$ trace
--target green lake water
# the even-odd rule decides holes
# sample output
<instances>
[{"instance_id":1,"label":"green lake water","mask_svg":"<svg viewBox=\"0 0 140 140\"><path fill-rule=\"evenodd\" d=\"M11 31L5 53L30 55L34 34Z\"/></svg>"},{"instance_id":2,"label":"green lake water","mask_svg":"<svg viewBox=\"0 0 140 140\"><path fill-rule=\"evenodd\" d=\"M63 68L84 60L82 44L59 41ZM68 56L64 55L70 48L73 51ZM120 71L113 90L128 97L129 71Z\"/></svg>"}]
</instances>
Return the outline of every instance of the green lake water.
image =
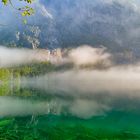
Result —
<instances>
[{"instance_id":1,"label":"green lake water","mask_svg":"<svg viewBox=\"0 0 140 140\"><path fill-rule=\"evenodd\" d=\"M86 140L111 139L109 140L118 139L139 139L140 133L139 135L140 131L138 125L139 123L138 116L128 116L126 117L127 114L125 114L119 112L115 112L111 114L110 115L110 116L104 118L100 117L96 117L88 120L84 120L71 117L62 116L48 115L38 116L34 117L34 118L30 116L26 117L18 117L2 119L0 125L0 129L1 139L23 139L27 140L38 139L43 140L41 139L52 140ZM115 117L119 115L120 115L121 113L121 117L117 118ZM131 123L134 122L135 119L135 123ZM123 117L122 114L124 115Z\"/></svg>"},{"instance_id":2,"label":"green lake water","mask_svg":"<svg viewBox=\"0 0 140 140\"><path fill-rule=\"evenodd\" d=\"M98 98L94 97L90 99L81 97L80 101L72 97L68 96L62 96L54 94L48 94L43 91L34 89L15 87L9 90L1 90L1 92L7 91L7 95L6 93L0 97L0 140L140 140L140 118L139 103L139 99L134 98L116 97L110 97L110 96ZM96 107L100 101L106 105L106 101L110 101L107 108L103 106ZM96 104L91 104L95 102L96 99Z\"/></svg>"},{"instance_id":3,"label":"green lake water","mask_svg":"<svg viewBox=\"0 0 140 140\"><path fill-rule=\"evenodd\" d=\"M54 110L52 107L48 112L47 108L42 111L39 111L45 103L50 103L54 100L59 100L63 102L65 100L69 102L68 99L53 96L49 97L41 97L38 95L32 97L28 95L21 97L17 97L17 95L7 96L1 96L0 103L1 106L5 106L3 105L8 104L10 105L6 107L0 107L0 117L1 115L0 122L0 139L5 140L13 140L17 139L22 140L76 140L116 140L128 140L128 139L132 140L136 140L140 139L140 114L138 110L132 111L133 110L127 111L123 111L116 109L107 111L103 114L92 116L93 117L84 118L74 115L67 111L69 109L64 106L64 109L59 112L54 104ZM23 107L25 103L25 108ZM32 107L34 108L32 111Z\"/></svg>"}]
</instances>

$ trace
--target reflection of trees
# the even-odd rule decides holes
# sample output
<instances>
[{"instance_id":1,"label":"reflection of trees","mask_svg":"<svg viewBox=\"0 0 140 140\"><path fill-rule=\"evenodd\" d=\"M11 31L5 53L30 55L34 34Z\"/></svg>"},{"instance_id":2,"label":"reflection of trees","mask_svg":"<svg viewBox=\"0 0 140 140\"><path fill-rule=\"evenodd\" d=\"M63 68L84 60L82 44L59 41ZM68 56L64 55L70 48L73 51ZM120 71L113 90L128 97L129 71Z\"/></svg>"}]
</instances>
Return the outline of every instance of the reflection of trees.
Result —
<instances>
[{"instance_id":1,"label":"reflection of trees","mask_svg":"<svg viewBox=\"0 0 140 140\"><path fill-rule=\"evenodd\" d=\"M28 77L37 76L41 74L46 74L44 73L49 72L55 69L55 66L54 66L47 62L43 62L41 63L37 63L26 65L24 65L12 68L0 68L0 95L9 95L13 94L16 95L21 96L20 92L21 88L21 78L24 77ZM25 92L27 93L23 93L25 94L29 94L29 92Z\"/></svg>"}]
</instances>

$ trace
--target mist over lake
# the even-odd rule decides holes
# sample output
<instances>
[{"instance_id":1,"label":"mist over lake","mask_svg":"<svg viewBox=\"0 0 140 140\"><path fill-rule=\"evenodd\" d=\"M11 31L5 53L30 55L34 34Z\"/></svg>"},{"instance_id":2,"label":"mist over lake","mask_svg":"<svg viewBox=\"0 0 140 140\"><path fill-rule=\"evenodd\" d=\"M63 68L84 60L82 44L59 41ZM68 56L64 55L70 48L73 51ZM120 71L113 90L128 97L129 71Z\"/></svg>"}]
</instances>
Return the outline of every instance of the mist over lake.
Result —
<instances>
[{"instance_id":1,"label":"mist over lake","mask_svg":"<svg viewBox=\"0 0 140 140\"><path fill-rule=\"evenodd\" d=\"M4 1L0 2L0 139L5 140L62 140L111 140L115 139L120 140L140 140L140 108L139 110L140 102L140 48L140 8L139 10L140 2L136 0L45 0L25 1L14 0L12 1Z\"/></svg>"}]
</instances>

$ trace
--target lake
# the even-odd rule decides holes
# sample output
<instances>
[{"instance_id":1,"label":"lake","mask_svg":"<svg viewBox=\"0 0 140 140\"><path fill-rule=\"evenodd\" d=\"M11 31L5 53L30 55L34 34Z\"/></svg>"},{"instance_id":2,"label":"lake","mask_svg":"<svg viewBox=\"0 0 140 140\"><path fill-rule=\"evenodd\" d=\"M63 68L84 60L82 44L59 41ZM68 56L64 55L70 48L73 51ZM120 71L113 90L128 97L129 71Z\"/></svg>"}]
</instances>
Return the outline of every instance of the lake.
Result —
<instances>
[{"instance_id":1,"label":"lake","mask_svg":"<svg viewBox=\"0 0 140 140\"><path fill-rule=\"evenodd\" d=\"M0 139L7 140L12 140L16 139L23 140L58 140L94 140L105 139L110 140L115 139L128 139L140 139L140 126L139 128L140 120L139 106L140 104L138 98L127 98L123 96L115 97L107 93L102 95L100 94L92 96L92 98L81 96L76 97L68 95L60 94L56 94L57 91L53 92L44 90L40 90L35 88L25 88L18 86L18 88L13 86L12 91L9 88L9 93L0 93L4 96L0 96ZM5 91L1 89L1 92Z\"/></svg>"}]
</instances>

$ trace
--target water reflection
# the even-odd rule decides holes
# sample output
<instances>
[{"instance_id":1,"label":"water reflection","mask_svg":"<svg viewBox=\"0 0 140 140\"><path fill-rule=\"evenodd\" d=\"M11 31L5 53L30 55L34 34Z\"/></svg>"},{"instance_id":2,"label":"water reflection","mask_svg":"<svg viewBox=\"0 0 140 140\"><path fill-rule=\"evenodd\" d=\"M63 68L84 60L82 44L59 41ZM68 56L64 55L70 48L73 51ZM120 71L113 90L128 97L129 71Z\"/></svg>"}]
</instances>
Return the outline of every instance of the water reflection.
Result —
<instances>
[{"instance_id":1,"label":"water reflection","mask_svg":"<svg viewBox=\"0 0 140 140\"><path fill-rule=\"evenodd\" d=\"M0 136L6 138L10 137L15 137L15 135L21 139L25 138L30 136L26 134L32 133L31 137L34 138L42 139L49 136L51 140L52 138L57 139L59 134L62 140L68 138L75 137L75 140L79 137L83 137L88 140L96 138L100 139L113 137L122 139L126 138L139 138L140 130L139 123L140 125L140 119L139 121L140 114L139 110L140 102L139 98L135 97L127 97L122 94L122 96L113 95L108 93L101 93L95 94L91 96L74 96L73 97L74 93L70 94L63 94L59 93L57 94L53 91L48 91L35 88L25 88L19 87L17 88L13 85L9 93L5 90L8 93L0 93L6 96L0 96L0 125L3 136L0 133ZM79 135L76 134L79 133Z\"/></svg>"},{"instance_id":2,"label":"water reflection","mask_svg":"<svg viewBox=\"0 0 140 140\"><path fill-rule=\"evenodd\" d=\"M125 97L124 95L120 96L113 96L107 93L106 94L100 93L92 95L91 97L87 96L73 96L74 92L71 94L72 96L68 95L51 93L51 91L46 91L34 89L25 88L21 88L12 92L14 93L6 96L1 96L0 99L0 117L17 116L39 115L46 115L50 114L59 115L72 116L84 119L88 119L97 116L106 116L109 112L116 111L135 113L139 114L140 99L138 98Z\"/></svg>"}]
</instances>

